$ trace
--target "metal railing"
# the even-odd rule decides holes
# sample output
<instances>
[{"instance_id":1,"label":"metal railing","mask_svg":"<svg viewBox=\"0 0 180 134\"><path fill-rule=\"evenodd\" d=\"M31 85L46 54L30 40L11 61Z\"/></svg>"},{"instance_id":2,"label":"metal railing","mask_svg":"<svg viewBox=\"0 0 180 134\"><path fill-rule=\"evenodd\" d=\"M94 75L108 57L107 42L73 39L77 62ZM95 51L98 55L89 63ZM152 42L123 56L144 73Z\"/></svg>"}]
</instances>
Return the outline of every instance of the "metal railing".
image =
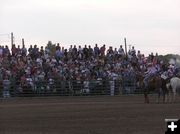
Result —
<instances>
[{"instance_id":1,"label":"metal railing","mask_svg":"<svg viewBox=\"0 0 180 134\"><path fill-rule=\"evenodd\" d=\"M38 81L31 81L23 83L21 82L16 81L11 81L9 85L4 85L1 81L0 88L0 97L13 97L40 96L67 96L88 95L108 95L112 96L122 94L131 94L142 93L142 89L138 88L136 81L128 80L129 79L125 79L123 80L98 80L74 81L70 80L62 81L58 80Z\"/></svg>"}]
</instances>

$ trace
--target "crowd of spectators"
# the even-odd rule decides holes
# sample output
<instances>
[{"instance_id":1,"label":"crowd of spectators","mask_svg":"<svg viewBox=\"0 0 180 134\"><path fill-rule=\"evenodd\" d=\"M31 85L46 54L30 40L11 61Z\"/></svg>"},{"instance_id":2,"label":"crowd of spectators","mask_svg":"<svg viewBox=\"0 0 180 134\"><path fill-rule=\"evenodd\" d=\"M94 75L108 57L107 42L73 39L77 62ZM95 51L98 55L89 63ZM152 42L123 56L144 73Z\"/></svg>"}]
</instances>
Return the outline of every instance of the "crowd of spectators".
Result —
<instances>
[{"instance_id":1,"label":"crowd of spectators","mask_svg":"<svg viewBox=\"0 0 180 134\"><path fill-rule=\"evenodd\" d=\"M76 81L76 84L83 82L85 90L88 86L87 82L95 80L103 80L107 81L120 80L133 80L136 84L136 73L144 73L150 63L157 67L164 72L168 72L168 68L173 75L175 71L175 67L171 68L164 64L164 62L159 60L157 54L155 55L152 53L147 57L138 50L137 52L134 46L128 51L127 56L121 44L119 48L108 47L107 49L106 45L99 46L96 43L93 48L89 45L80 46L72 45L67 49L60 45L61 44L56 44L54 52L50 47L46 46L45 49L42 45L39 49L37 45L31 46L27 48L23 45L22 47L13 45L11 50L6 46L0 46L0 79L1 85L5 87L5 90L9 88L9 86L13 84L15 89L18 89L19 91L23 90L23 87L28 85L33 88L38 89L37 85L45 86L44 81L46 84L46 90L51 89L55 85L54 83L66 81Z\"/></svg>"}]
</instances>

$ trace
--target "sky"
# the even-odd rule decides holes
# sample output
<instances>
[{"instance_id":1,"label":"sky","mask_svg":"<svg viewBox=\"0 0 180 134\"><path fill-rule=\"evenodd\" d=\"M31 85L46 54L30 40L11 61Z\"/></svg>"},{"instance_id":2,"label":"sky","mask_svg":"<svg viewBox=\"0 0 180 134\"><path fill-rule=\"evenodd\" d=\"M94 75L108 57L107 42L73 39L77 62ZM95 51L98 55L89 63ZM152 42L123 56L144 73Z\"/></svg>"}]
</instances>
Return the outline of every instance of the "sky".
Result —
<instances>
[{"instance_id":1,"label":"sky","mask_svg":"<svg viewBox=\"0 0 180 134\"><path fill-rule=\"evenodd\" d=\"M150 54L151 52L164 55L169 53L176 54L180 54L180 0L0 0L0 45L6 44L10 45L10 38L9 34L13 31L15 39L15 43L21 45L21 38L24 38L26 46L37 44L39 46L45 46L50 39L54 43L59 43L67 49L70 45L84 46L85 44L93 46L97 43L100 47L105 43L107 47L112 46L117 48L121 45L124 45L124 39L126 36L127 42L127 47L134 46L136 50L139 50L146 55Z\"/></svg>"}]
</instances>

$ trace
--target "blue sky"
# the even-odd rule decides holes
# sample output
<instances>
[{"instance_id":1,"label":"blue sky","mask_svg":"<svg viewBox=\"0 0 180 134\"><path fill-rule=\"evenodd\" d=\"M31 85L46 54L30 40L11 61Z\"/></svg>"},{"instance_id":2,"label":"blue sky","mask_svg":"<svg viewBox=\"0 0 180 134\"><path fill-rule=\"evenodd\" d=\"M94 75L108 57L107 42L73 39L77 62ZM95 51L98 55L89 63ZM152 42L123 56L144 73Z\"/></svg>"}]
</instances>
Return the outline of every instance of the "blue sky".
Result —
<instances>
[{"instance_id":1,"label":"blue sky","mask_svg":"<svg viewBox=\"0 0 180 134\"><path fill-rule=\"evenodd\" d=\"M122 44L124 44L123 39L126 36L128 45L135 46L136 50L141 50L142 53L148 54L152 52L162 54L172 53L175 54L180 54L180 4L180 0L0 0L0 34L14 32L16 44L20 44L21 38L25 38L26 45L34 44L41 45L46 45L47 41L51 40L55 43L59 42L61 44L65 47L69 47L69 45L85 45L85 44L94 46L95 42L100 45L105 44L108 46L118 47ZM4 44L4 40L9 40L8 36L0 36L0 44ZM10 42L5 43L9 44Z\"/></svg>"}]
</instances>

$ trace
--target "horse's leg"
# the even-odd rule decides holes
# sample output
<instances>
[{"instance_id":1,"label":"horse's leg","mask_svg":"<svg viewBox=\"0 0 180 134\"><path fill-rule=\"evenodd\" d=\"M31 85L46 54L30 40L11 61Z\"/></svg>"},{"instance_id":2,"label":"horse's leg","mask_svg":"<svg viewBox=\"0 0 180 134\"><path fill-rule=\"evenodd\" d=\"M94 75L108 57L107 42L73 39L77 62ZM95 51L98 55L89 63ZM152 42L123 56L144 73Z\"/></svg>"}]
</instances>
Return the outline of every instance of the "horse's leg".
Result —
<instances>
[{"instance_id":1,"label":"horse's leg","mask_svg":"<svg viewBox=\"0 0 180 134\"><path fill-rule=\"evenodd\" d=\"M163 101L163 103L165 103L166 93L165 89L162 88Z\"/></svg>"},{"instance_id":2,"label":"horse's leg","mask_svg":"<svg viewBox=\"0 0 180 134\"><path fill-rule=\"evenodd\" d=\"M148 96L146 91L144 91L144 95L145 103L148 103Z\"/></svg>"},{"instance_id":3,"label":"horse's leg","mask_svg":"<svg viewBox=\"0 0 180 134\"><path fill-rule=\"evenodd\" d=\"M166 88L162 86L160 89L161 89L163 99L163 103L165 103L166 99Z\"/></svg>"},{"instance_id":4,"label":"horse's leg","mask_svg":"<svg viewBox=\"0 0 180 134\"><path fill-rule=\"evenodd\" d=\"M145 103L149 103L149 99L147 93L144 93L145 101Z\"/></svg>"},{"instance_id":5,"label":"horse's leg","mask_svg":"<svg viewBox=\"0 0 180 134\"><path fill-rule=\"evenodd\" d=\"M171 103L173 100L173 92L171 90L169 93L169 102Z\"/></svg>"},{"instance_id":6,"label":"horse's leg","mask_svg":"<svg viewBox=\"0 0 180 134\"><path fill-rule=\"evenodd\" d=\"M145 99L144 101L146 104L147 100L147 95L144 91L144 99Z\"/></svg>"},{"instance_id":7,"label":"horse's leg","mask_svg":"<svg viewBox=\"0 0 180 134\"><path fill-rule=\"evenodd\" d=\"M158 94L156 102L159 103L161 94L161 89L158 89Z\"/></svg>"},{"instance_id":8,"label":"horse's leg","mask_svg":"<svg viewBox=\"0 0 180 134\"><path fill-rule=\"evenodd\" d=\"M171 93L170 89L167 88L167 91L165 93L165 101L166 103L170 102L170 99Z\"/></svg>"},{"instance_id":9,"label":"horse's leg","mask_svg":"<svg viewBox=\"0 0 180 134\"><path fill-rule=\"evenodd\" d=\"M168 91L165 95L165 103L169 102L168 101L168 93L169 95Z\"/></svg>"},{"instance_id":10,"label":"horse's leg","mask_svg":"<svg viewBox=\"0 0 180 134\"><path fill-rule=\"evenodd\" d=\"M145 103L149 103L149 99L147 91L145 94L144 92L145 102Z\"/></svg>"},{"instance_id":11,"label":"horse's leg","mask_svg":"<svg viewBox=\"0 0 180 134\"><path fill-rule=\"evenodd\" d=\"M175 103L176 99L176 91L177 90L173 89L173 103Z\"/></svg>"},{"instance_id":12,"label":"horse's leg","mask_svg":"<svg viewBox=\"0 0 180 134\"><path fill-rule=\"evenodd\" d=\"M160 98L161 94L161 93L160 89L155 90L157 89L154 90L157 91L156 102L157 103L159 103Z\"/></svg>"},{"instance_id":13,"label":"horse's leg","mask_svg":"<svg viewBox=\"0 0 180 134\"><path fill-rule=\"evenodd\" d=\"M149 101L149 97L147 93L147 103L151 102Z\"/></svg>"}]
</instances>

